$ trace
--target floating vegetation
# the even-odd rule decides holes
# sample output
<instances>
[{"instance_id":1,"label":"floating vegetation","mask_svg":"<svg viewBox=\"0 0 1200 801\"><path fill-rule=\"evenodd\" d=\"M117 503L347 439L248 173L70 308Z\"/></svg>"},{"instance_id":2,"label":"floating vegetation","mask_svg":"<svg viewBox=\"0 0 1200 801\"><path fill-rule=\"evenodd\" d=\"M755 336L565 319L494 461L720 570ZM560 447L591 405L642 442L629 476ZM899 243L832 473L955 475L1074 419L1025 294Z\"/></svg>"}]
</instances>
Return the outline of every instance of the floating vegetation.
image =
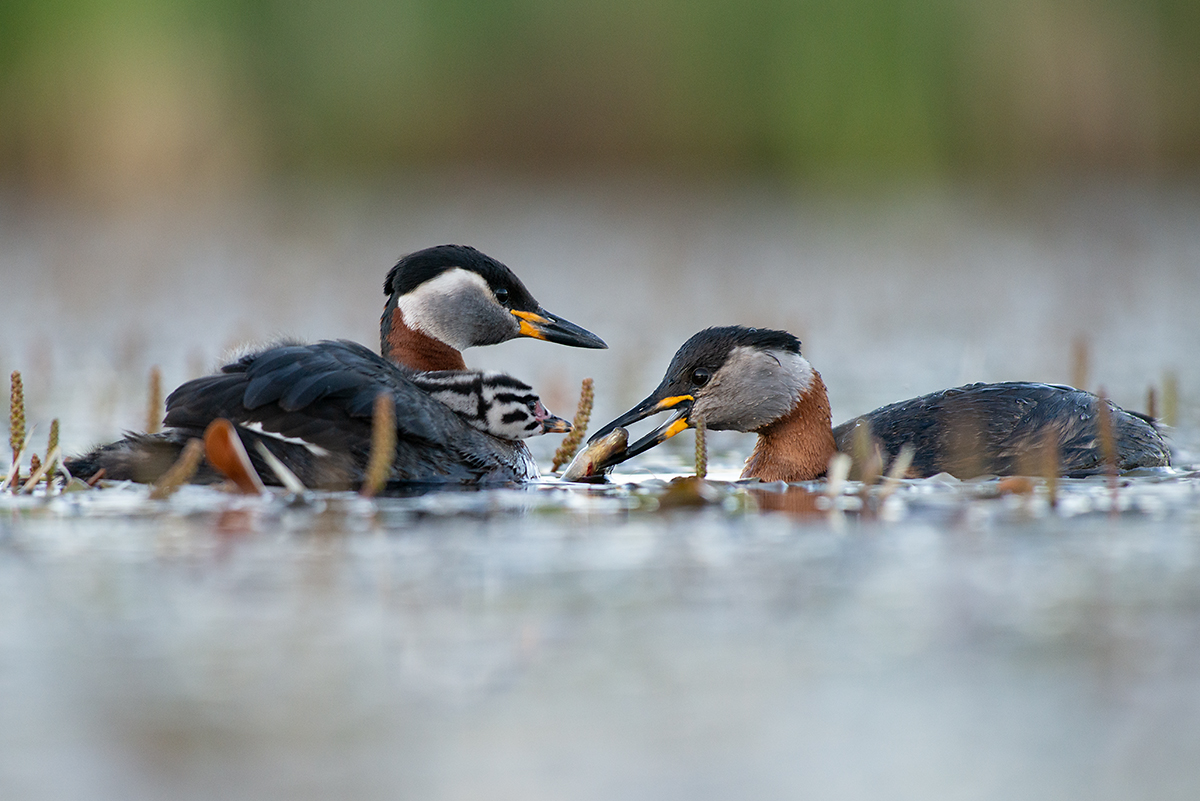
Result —
<instances>
[{"instance_id":1,"label":"floating vegetation","mask_svg":"<svg viewBox=\"0 0 1200 801\"><path fill-rule=\"evenodd\" d=\"M695 436L695 476L702 479L707 476L708 457L706 439L706 426L702 415L694 418Z\"/></svg>"},{"instance_id":2,"label":"floating vegetation","mask_svg":"<svg viewBox=\"0 0 1200 801\"><path fill-rule=\"evenodd\" d=\"M658 509L663 511L676 509L700 507L721 502L723 495L722 490L715 484L706 480L701 475L676 477L669 482L664 491L658 497Z\"/></svg>"},{"instance_id":3,"label":"floating vegetation","mask_svg":"<svg viewBox=\"0 0 1200 801\"><path fill-rule=\"evenodd\" d=\"M372 497L383 489L390 474L395 452L396 436L394 400L390 393L380 393L376 398L373 411L372 444L366 474L359 493L364 497Z\"/></svg>"},{"instance_id":4,"label":"floating vegetation","mask_svg":"<svg viewBox=\"0 0 1200 801\"><path fill-rule=\"evenodd\" d=\"M585 378L582 382L579 402L572 424L572 430L561 442L553 457L551 472L556 472L563 466L571 461L583 440L589 423L594 400L594 383L592 378Z\"/></svg>"},{"instance_id":5,"label":"floating vegetation","mask_svg":"<svg viewBox=\"0 0 1200 801\"><path fill-rule=\"evenodd\" d=\"M193 438L186 443L179 458L152 486L149 497L152 500L164 500L173 494L183 485L190 481L196 473L204 454L204 444L198 439Z\"/></svg>"},{"instance_id":6,"label":"floating vegetation","mask_svg":"<svg viewBox=\"0 0 1200 801\"><path fill-rule=\"evenodd\" d=\"M150 368L149 379L148 402L145 432L151 434L157 433L161 430L162 410L163 404L161 371L156 365Z\"/></svg>"}]
</instances>

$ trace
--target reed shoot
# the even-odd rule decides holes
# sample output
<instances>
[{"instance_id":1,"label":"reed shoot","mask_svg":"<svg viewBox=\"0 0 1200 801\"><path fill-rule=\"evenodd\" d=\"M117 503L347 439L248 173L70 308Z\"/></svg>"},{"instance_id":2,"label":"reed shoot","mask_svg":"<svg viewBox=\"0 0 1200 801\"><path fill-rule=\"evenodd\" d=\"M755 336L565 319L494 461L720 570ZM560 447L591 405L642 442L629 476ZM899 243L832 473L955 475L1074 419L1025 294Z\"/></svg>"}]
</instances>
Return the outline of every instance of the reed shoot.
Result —
<instances>
[{"instance_id":1,"label":"reed shoot","mask_svg":"<svg viewBox=\"0 0 1200 801\"><path fill-rule=\"evenodd\" d=\"M53 482L58 465L56 455L59 449L59 441L60 425L59 421L56 417L51 423L47 448L47 468L46 477L48 486Z\"/></svg>"},{"instance_id":2,"label":"reed shoot","mask_svg":"<svg viewBox=\"0 0 1200 801\"><path fill-rule=\"evenodd\" d=\"M1040 450L1041 464L1041 473L1046 483L1048 499L1051 509L1056 509L1059 476L1060 472L1060 460L1058 435L1053 429L1047 428L1043 434Z\"/></svg>"},{"instance_id":3,"label":"reed shoot","mask_svg":"<svg viewBox=\"0 0 1200 801\"><path fill-rule=\"evenodd\" d=\"M25 445L26 435L26 421L22 379L19 371L12 371L10 378L11 383L10 406L10 446L12 453L12 467L13 471L19 471L19 461L20 455ZM16 486L15 478L12 486Z\"/></svg>"},{"instance_id":4,"label":"reed shoot","mask_svg":"<svg viewBox=\"0 0 1200 801\"><path fill-rule=\"evenodd\" d=\"M704 422L703 416L698 416L694 419L695 435L695 474L697 478L705 478L707 474L707 461L708 457L706 439L706 426Z\"/></svg>"},{"instance_id":5,"label":"reed shoot","mask_svg":"<svg viewBox=\"0 0 1200 801\"><path fill-rule=\"evenodd\" d=\"M1075 338L1072 344L1072 365L1071 378L1072 386L1079 389L1086 389L1089 378L1090 366L1090 349L1088 339L1081 335Z\"/></svg>"},{"instance_id":6,"label":"reed shoot","mask_svg":"<svg viewBox=\"0 0 1200 801\"><path fill-rule=\"evenodd\" d=\"M1098 417L1097 421L1098 435L1101 453L1109 480L1111 496L1111 514L1117 514L1118 473L1117 452L1111 409L1103 388L1098 391Z\"/></svg>"},{"instance_id":7,"label":"reed shoot","mask_svg":"<svg viewBox=\"0 0 1200 801\"><path fill-rule=\"evenodd\" d=\"M163 500L169 497L194 476L204 455L204 446L200 439L192 438L186 444L177 461L155 482L148 497L152 500Z\"/></svg>"},{"instance_id":8,"label":"reed shoot","mask_svg":"<svg viewBox=\"0 0 1200 801\"><path fill-rule=\"evenodd\" d=\"M1163 382L1162 417L1163 424L1174 427L1178 424L1178 399L1179 391L1177 374L1171 370L1164 374Z\"/></svg>"},{"instance_id":9,"label":"reed shoot","mask_svg":"<svg viewBox=\"0 0 1200 801\"><path fill-rule=\"evenodd\" d=\"M157 433L161 430L162 408L163 404L162 391L162 380L161 371L156 365L150 368L149 379L148 403L145 432L151 434Z\"/></svg>"},{"instance_id":10,"label":"reed shoot","mask_svg":"<svg viewBox=\"0 0 1200 801\"><path fill-rule=\"evenodd\" d=\"M853 468L850 476L864 483L864 490L877 483L882 472L882 455L879 448L872 435L870 425L866 420L862 420L854 427L852 446Z\"/></svg>"},{"instance_id":11,"label":"reed shoot","mask_svg":"<svg viewBox=\"0 0 1200 801\"><path fill-rule=\"evenodd\" d=\"M373 413L372 444L366 474L359 493L364 497L373 497L384 488L390 474L395 452L396 440L395 411L393 396L385 392L378 395L375 401Z\"/></svg>"},{"instance_id":12,"label":"reed shoot","mask_svg":"<svg viewBox=\"0 0 1200 801\"><path fill-rule=\"evenodd\" d=\"M590 420L594 399L594 383L592 378L586 378L582 381L579 401L572 425L572 431L564 437L554 455L550 472L556 472L571 461L583 440Z\"/></svg>"}]
</instances>

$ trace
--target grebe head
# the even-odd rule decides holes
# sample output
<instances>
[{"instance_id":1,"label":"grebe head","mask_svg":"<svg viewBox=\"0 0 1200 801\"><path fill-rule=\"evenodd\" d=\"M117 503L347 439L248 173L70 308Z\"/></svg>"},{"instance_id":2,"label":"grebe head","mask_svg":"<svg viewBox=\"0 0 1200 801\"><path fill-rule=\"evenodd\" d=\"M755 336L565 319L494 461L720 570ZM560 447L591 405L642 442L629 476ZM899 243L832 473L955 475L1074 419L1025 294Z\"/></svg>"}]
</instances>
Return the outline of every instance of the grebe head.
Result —
<instances>
[{"instance_id":1,"label":"grebe head","mask_svg":"<svg viewBox=\"0 0 1200 801\"><path fill-rule=\"evenodd\" d=\"M432 371L417 374L411 378L414 383L455 412L473 427L502 439L517 440L547 433L569 433L572 428L571 423L550 413L530 386L512 376L494 371Z\"/></svg>"},{"instance_id":2,"label":"grebe head","mask_svg":"<svg viewBox=\"0 0 1200 801\"><path fill-rule=\"evenodd\" d=\"M606 348L606 344L594 334L545 310L507 266L471 247L458 245L441 245L416 252L401 259L389 273L383 286L389 298L382 320L382 346L385 357L394 358L390 351L396 348L393 331L398 324L458 351L469 347L493 344L524 336L577 347Z\"/></svg>"},{"instance_id":3,"label":"grebe head","mask_svg":"<svg viewBox=\"0 0 1200 801\"><path fill-rule=\"evenodd\" d=\"M624 461L695 425L697 419L702 418L706 427L715 430L757 431L786 416L815 381L813 368L801 354L799 339L786 331L729 326L705 329L688 340L675 354L660 385L651 395L627 412L598 430L589 441L603 437L616 428L625 426L661 411L674 410L674 414L660 427L619 454L619 461Z\"/></svg>"}]
</instances>

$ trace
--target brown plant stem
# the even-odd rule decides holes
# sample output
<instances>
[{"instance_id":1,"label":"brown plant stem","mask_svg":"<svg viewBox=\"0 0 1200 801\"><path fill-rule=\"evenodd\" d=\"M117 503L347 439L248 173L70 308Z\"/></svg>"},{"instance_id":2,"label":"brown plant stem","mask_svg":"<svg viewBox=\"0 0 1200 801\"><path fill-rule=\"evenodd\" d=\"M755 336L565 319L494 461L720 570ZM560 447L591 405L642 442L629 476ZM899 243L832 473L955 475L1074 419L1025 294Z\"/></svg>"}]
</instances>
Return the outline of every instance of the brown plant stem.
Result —
<instances>
[{"instance_id":1,"label":"brown plant stem","mask_svg":"<svg viewBox=\"0 0 1200 801\"><path fill-rule=\"evenodd\" d=\"M708 460L706 437L706 427L703 416L698 416L694 419L695 435L695 474L697 478L705 478L707 474L707 458Z\"/></svg>"},{"instance_id":2,"label":"brown plant stem","mask_svg":"<svg viewBox=\"0 0 1200 801\"><path fill-rule=\"evenodd\" d=\"M390 474L396 446L395 403L390 393L380 393L375 400L373 413L372 444L367 469L360 491L363 497L373 497L383 489Z\"/></svg>"},{"instance_id":3,"label":"brown plant stem","mask_svg":"<svg viewBox=\"0 0 1200 801\"><path fill-rule=\"evenodd\" d=\"M553 457L551 472L556 472L563 466L571 461L583 440L589 423L594 400L594 383L592 378L584 378L581 384L580 398L572 425L572 430L561 442Z\"/></svg>"},{"instance_id":4,"label":"brown plant stem","mask_svg":"<svg viewBox=\"0 0 1200 801\"><path fill-rule=\"evenodd\" d=\"M148 404L145 432L151 434L157 433L161 430L162 408L163 404L161 371L156 365L150 368L149 379Z\"/></svg>"}]
</instances>

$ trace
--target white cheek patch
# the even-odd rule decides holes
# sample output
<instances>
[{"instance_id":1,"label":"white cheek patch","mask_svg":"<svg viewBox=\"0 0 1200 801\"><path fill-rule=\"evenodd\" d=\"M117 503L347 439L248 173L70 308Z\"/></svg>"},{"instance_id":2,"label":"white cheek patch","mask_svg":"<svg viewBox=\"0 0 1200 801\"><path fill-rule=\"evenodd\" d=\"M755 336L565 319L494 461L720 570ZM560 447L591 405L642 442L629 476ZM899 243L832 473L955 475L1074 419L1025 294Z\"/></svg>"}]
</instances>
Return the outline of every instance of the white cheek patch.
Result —
<instances>
[{"instance_id":1,"label":"white cheek patch","mask_svg":"<svg viewBox=\"0 0 1200 801\"><path fill-rule=\"evenodd\" d=\"M766 353L777 359L786 383L795 390L795 400L806 393L813 386L814 376L814 371L809 362L801 355L785 351L770 351Z\"/></svg>"},{"instance_id":2,"label":"white cheek patch","mask_svg":"<svg viewBox=\"0 0 1200 801\"><path fill-rule=\"evenodd\" d=\"M404 322L410 327L460 350L467 348L472 344L467 340L469 328L459 324L460 314L456 314L456 299L472 295L489 299L492 293L487 283L480 274L462 268L456 267L445 271L436 277L421 284L413 290L397 298L397 307L401 312Z\"/></svg>"},{"instance_id":3,"label":"white cheek patch","mask_svg":"<svg viewBox=\"0 0 1200 801\"><path fill-rule=\"evenodd\" d=\"M711 427L747 431L753 431L786 415L813 385L815 373L808 361L798 354L781 350L766 351L747 347L739 347L734 349L708 386L697 396L697 407Z\"/></svg>"},{"instance_id":4,"label":"white cheek patch","mask_svg":"<svg viewBox=\"0 0 1200 801\"><path fill-rule=\"evenodd\" d=\"M303 446L313 454L322 457L329 455L329 451L323 447L299 438L285 436L278 433L266 431L260 422L252 422L250 423L241 423L240 427L253 432L261 436L268 437L273 439L291 444Z\"/></svg>"}]
</instances>

